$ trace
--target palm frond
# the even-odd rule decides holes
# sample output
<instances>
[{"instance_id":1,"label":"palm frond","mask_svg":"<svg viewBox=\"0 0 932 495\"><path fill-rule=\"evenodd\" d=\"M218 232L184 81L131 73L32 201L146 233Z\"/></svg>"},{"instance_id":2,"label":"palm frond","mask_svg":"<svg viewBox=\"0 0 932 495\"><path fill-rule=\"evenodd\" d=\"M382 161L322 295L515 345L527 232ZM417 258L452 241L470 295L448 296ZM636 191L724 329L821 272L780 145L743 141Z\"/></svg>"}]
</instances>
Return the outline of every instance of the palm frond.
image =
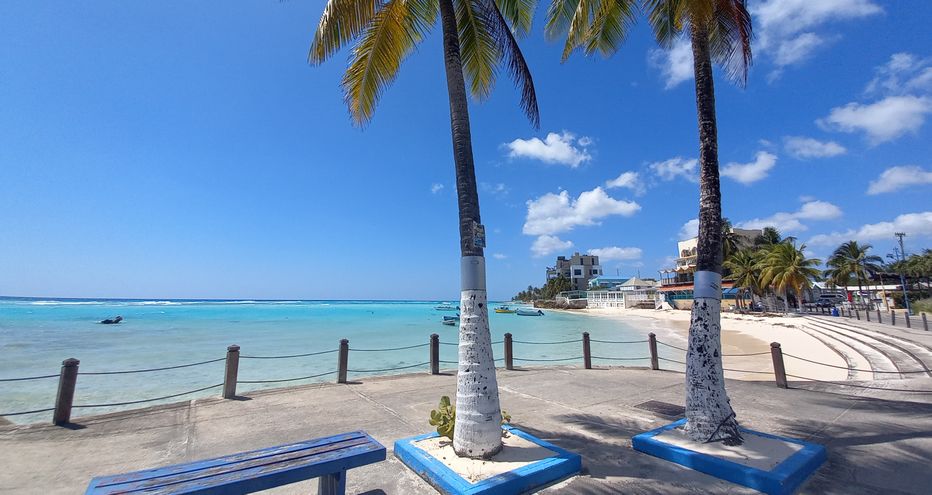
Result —
<instances>
[{"instance_id":1,"label":"palm frond","mask_svg":"<svg viewBox=\"0 0 932 495\"><path fill-rule=\"evenodd\" d=\"M552 41L568 32L571 22L576 11L580 0L553 0L549 6L546 17L545 31L545 35L547 39Z\"/></svg>"},{"instance_id":2,"label":"palm frond","mask_svg":"<svg viewBox=\"0 0 932 495\"><path fill-rule=\"evenodd\" d=\"M461 57L464 75L471 94L477 99L482 100L489 96L494 85L498 63L502 56L500 47L493 35L490 20L484 0L455 0L456 19L459 38Z\"/></svg>"},{"instance_id":3,"label":"palm frond","mask_svg":"<svg viewBox=\"0 0 932 495\"><path fill-rule=\"evenodd\" d=\"M661 47L670 49L677 40L683 31L685 25L688 21L688 13L686 9L688 2L683 0L644 0L643 8L653 29L656 40Z\"/></svg>"},{"instance_id":4,"label":"palm frond","mask_svg":"<svg viewBox=\"0 0 932 495\"><path fill-rule=\"evenodd\" d=\"M326 6L323 12L308 53L308 63L317 64L321 63L347 43L356 37L372 20L382 6L382 0L330 0Z\"/></svg>"},{"instance_id":5,"label":"palm frond","mask_svg":"<svg viewBox=\"0 0 932 495\"><path fill-rule=\"evenodd\" d=\"M750 15L746 8L746 0L714 0L714 11L709 31L710 35L710 49L712 59L723 67L728 77L742 86L746 84L748 71L752 61L751 45L752 37L752 25Z\"/></svg>"},{"instance_id":6,"label":"palm frond","mask_svg":"<svg viewBox=\"0 0 932 495\"><path fill-rule=\"evenodd\" d=\"M520 104L525 114L535 129L539 128L540 117L536 94L532 76L527 64L513 33L504 17L493 0L478 0L485 3L486 11L488 18L488 25L501 50L502 59L505 64L512 79L521 92Z\"/></svg>"},{"instance_id":7,"label":"palm frond","mask_svg":"<svg viewBox=\"0 0 932 495\"><path fill-rule=\"evenodd\" d=\"M537 0L495 0L496 6L511 28L513 33L519 38L525 36L530 30L533 22L533 18L536 7Z\"/></svg>"},{"instance_id":8,"label":"palm frond","mask_svg":"<svg viewBox=\"0 0 932 495\"><path fill-rule=\"evenodd\" d=\"M366 27L352 54L350 64L342 81L344 96L354 121L359 125L363 125L370 120L379 97L395 78L402 62L429 30L435 21L438 10L437 0L388 0Z\"/></svg>"},{"instance_id":9,"label":"palm frond","mask_svg":"<svg viewBox=\"0 0 932 495\"><path fill-rule=\"evenodd\" d=\"M602 0L595 12L587 37L585 51L588 56L597 50L604 56L609 56L619 49L623 43L630 28L636 22L637 9L636 0Z\"/></svg>"}]
</instances>

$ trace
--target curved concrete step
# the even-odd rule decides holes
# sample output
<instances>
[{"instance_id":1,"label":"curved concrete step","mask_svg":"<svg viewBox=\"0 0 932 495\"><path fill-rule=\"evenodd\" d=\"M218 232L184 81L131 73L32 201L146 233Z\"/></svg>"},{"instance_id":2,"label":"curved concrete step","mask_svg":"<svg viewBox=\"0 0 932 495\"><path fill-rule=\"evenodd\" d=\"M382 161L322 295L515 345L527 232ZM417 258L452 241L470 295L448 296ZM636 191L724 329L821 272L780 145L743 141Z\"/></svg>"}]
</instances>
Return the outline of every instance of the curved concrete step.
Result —
<instances>
[{"instance_id":1,"label":"curved concrete step","mask_svg":"<svg viewBox=\"0 0 932 495\"><path fill-rule=\"evenodd\" d=\"M811 330L845 343L868 361L870 369L874 371L874 380L882 379L901 378L896 361L881 345L844 331L825 327L817 322L807 321L805 325Z\"/></svg>"},{"instance_id":2,"label":"curved concrete step","mask_svg":"<svg viewBox=\"0 0 932 495\"><path fill-rule=\"evenodd\" d=\"M812 320L817 321L824 326L855 334L883 344L896 350L890 354L897 362L899 369L913 376L919 376L923 375L932 376L932 347L905 338L866 328L841 322L837 322L826 318L806 317ZM915 373L921 370L925 373Z\"/></svg>"},{"instance_id":3,"label":"curved concrete step","mask_svg":"<svg viewBox=\"0 0 932 495\"><path fill-rule=\"evenodd\" d=\"M841 357L845 362L848 368L847 380L869 380L873 379L873 374L857 371L859 369L864 369L870 366L865 357L858 353L857 351L840 340L809 329L802 325L799 329L820 342ZM783 359L787 366L795 360L793 358Z\"/></svg>"}]
</instances>

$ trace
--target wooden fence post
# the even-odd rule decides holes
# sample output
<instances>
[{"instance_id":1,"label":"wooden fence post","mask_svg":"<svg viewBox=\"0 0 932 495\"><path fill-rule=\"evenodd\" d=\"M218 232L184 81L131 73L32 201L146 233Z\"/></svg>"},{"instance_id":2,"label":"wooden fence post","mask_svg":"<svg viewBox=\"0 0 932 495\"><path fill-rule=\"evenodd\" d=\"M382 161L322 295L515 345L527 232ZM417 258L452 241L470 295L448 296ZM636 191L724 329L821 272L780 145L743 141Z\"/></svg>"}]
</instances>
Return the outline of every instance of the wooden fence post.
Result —
<instances>
[{"instance_id":1,"label":"wooden fence post","mask_svg":"<svg viewBox=\"0 0 932 495\"><path fill-rule=\"evenodd\" d=\"M583 332L582 337L583 347L584 369L592 369L591 359L590 336L588 332Z\"/></svg>"},{"instance_id":2,"label":"wooden fence post","mask_svg":"<svg viewBox=\"0 0 932 495\"><path fill-rule=\"evenodd\" d=\"M908 311L904 313L906 328L911 328L911 321L910 314Z\"/></svg>"},{"instance_id":3,"label":"wooden fence post","mask_svg":"<svg viewBox=\"0 0 932 495\"><path fill-rule=\"evenodd\" d=\"M860 317L859 310L857 309L855 309L855 315L858 321L859 319L860 321Z\"/></svg>"},{"instance_id":4,"label":"wooden fence post","mask_svg":"<svg viewBox=\"0 0 932 495\"><path fill-rule=\"evenodd\" d=\"M505 364L507 370L514 370L513 359L513 350L512 333L504 333L504 342Z\"/></svg>"},{"instance_id":5,"label":"wooden fence post","mask_svg":"<svg viewBox=\"0 0 932 495\"><path fill-rule=\"evenodd\" d=\"M877 319L877 323L882 323L882 317L881 312L879 308L877 308L876 311Z\"/></svg>"},{"instance_id":6,"label":"wooden fence post","mask_svg":"<svg viewBox=\"0 0 932 495\"><path fill-rule=\"evenodd\" d=\"M895 311L891 309L890 311L891 323L892 326L896 326L896 315Z\"/></svg>"},{"instance_id":7,"label":"wooden fence post","mask_svg":"<svg viewBox=\"0 0 932 495\"><path fill-rule=\"evenodd\" d=\"M347 383L348 355L349 350L348 339L341 339L339 344L338 369L338 378L337 383Z\"/></svg>"},{"instance_id":8,"label":"wooden fence post","mask_svg":"<svg viewBox=\"0 0 932 495\"><path fill-rule=\"evenodd\" d=\"M865 317L867 322L869 322L871 321L869 307L866 307L865 310Z\"/></svg>"},{"instance_id":9,"label":"wooden fence post","mask_svg":"<svg viewBox=\"0 0 932 495\"><path fill-rule=\"evenodd\" d=\"M433 375L439 375L439 335L435 333L430 335L430 344L429 348L430 354L430 373Z\"/></svg>"},{"instance_id":10,"label":"wooden fence post","mask_svg":"<svg viewBox=\"0 0 932 495\"><path fill-rule=\"evenodd\" d=\"M225 363L225 372L222 397L225 399L234 399L236 396L236 388L238 376L238 368L240 353L240 346L236 345L229 345Z\"/></svg>"},{"instance_id":11,"label":"wooden fence post","mask_svg":"<svg viewBox=\"0 0 932 495\"><path fill-rule=\"evenodd\" d=\"M771 350L775 380L778 387L786 389L788 387L784 363L781 344L777 342L773 342L771 345Z\"/></svg>"},{"instance_id":12,"label":"wooden fence post","mask_svg":"<svg viewBox=\"0 0 932 495\"><path fill-rule=\"evenodd\" d=\"M929 331L926 313L922 312L924 313L921 313L921 318L923 322L923 326L925 331Z\"/></svg>"},{"instance_id":13,"label":"wooden fence post","mask_svg":"<svg viewBox=\"0 0 932 495\"><path fill-rule=\"evenodd\" d=\"M651 369L654 370L659 370L659 359L657 350L657 346L656 335L653 333L649 333L648 339L650 355Z\"/></svg>"},{"instance_id":14,"label":"wooden fence post","mask_svg":"<svg viewBox=\"0 0 932 495\"><path fill-rule=\"evenodd\" d=\"M74 358L70 358L63 361L60 376L58 389L53 417L53 423L60 426L70 423L70 419L79 367L79 360Z\"/></svg>"}]
</instances>

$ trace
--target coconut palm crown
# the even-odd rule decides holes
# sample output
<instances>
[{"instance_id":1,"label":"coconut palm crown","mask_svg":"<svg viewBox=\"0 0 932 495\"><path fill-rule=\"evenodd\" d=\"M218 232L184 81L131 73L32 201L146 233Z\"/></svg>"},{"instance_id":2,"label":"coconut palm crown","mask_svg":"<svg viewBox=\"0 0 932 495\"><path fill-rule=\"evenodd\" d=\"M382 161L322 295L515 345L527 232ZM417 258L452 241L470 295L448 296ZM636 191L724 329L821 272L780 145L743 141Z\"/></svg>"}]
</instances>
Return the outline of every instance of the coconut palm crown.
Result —
<instances>
[{"instance_id":1,"label":"coconut palm crown","mask_svg":"<svg viewBox=\"0 0 932 495\"><path fill-rule=\"evenodd\" d=\"M597 52L607 57L618 50L640 13L645 13L660 46L671 47L677 40L689 38L692 48L700 147L699 154L700 197L695 296L691 317L686 376L686 434L697 442L720 441L737 445L743 440L725 389L721 355L720 325L721 317L721 278L723 266L722 223L714 88L712 67L713 61L723 67L729 77L741 84L745 84L751 59L752 20L743 0L553 0L548 10L546 30L550 38L566 34L562 57L564 61L578 48L588 55Z\"/></svg>"},{"instance_id":2,"label":"coconut palm crown","mask_svg":"<svg viewBox=\"0 0 932 495\"><path fill-rule=\"evenodd\" d=\"M370 121L379 98L396 77L403 61L429 33L442 11L443 3L450 4L449 0L330 0L324 10L308 54L308 61L317 66L356 38L349 64L342 81L344 96L354 122L362 126ZM456 31L463 72L471 94L481 101L491 93L499 67L504 64L521 92L521 107L535 128L539 126L539 112L532 77L515 37L526 35L531 26L536 0L452 0Z\"/></svg>"},{"instance_id":3,"label":"coconut palm crown","mask_svg":"<svg viewBox=\"0 0 932 495\"><path fill-rule=\"evenodd\" d=\"M473 96L481 100L491 92L499 66L504 64L520 90L522 108L533 125L538 127L539 115L532 78L515 38L530 29L535 0L328 0L309 51L309 62L316 64L324 61L352 40L357 39L341 84L354 123L361 126L370 121L379 98L396 76L404 59L427 35L439 16L442 32L442 45L448 94L459 219L461 292L456 407L457 422L452 436L456 455L475 458L489 458L502 449L501 411L490 336L484 254L485 236L481 222L468 112L467 83Z\"/></svg>"}]
</instances>

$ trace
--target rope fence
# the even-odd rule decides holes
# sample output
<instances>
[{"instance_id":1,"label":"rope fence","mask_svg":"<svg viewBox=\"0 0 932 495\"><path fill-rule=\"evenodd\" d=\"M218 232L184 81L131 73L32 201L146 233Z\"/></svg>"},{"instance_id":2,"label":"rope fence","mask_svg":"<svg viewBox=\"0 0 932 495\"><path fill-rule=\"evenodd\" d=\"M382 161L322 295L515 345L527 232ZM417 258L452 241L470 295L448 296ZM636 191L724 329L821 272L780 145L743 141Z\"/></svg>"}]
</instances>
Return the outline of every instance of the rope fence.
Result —
<instances>
[{"instance_id":1,"label":"rope fence","mask_svg":"<svg viewBox=\"0 0 932 495\"><path fill-rule=\"evenodd\" d=\"M0 378L0 382L9 383L58 378L59 384L55 407L3 413L0 416L20 416L53 412L53 422L60 425L70 423L71 409L84 409L127 406L161 401L200 393L222 387L222 398L235 399L237 385L256 385L286 383L318 379L337 374L336 383L348 383L347 373L365 374L397 372L427 367L430 374L439 374L440 365L460 365L458 360L440 360L440 346L459 346L459 342L440 342L438 334L433 334L426 343L384 348L351 348L347 339L341 340L338 348L297 354L277 355L241 355L239 346L228 346L226 357L170 366L126 370L78 371L78 359L67 359L62 363L61 374ZM686 366L686 362L659 353L657 345L683 352L689 352L686 348L658 340L652 332L648 339L624 340L592 339L588 332L582 332L582 339L570 339L550 341L530 341L513 339L511 333L506 333L503 340L493 341L492 345L504 344L504 356L493 359L496 364L504 362L505 369L514 370L514 363L566 363L582 361L585 370L593 369L592 360L615 362L650 361L650 369L684 373L681 369L661 369L660 362ZM124 375L176 370L217 363L224 361L224 382L192 390L146 399L107 403L73 404L77 379L81 376ZM914 393L932 393L928 390L899 389L815 379L786 373L783 356L813 364L846 371L905 375L928 373L932 374L932 370L893 371L862 369L825 363L792 354L784 354L779 343L772 343L770 351L734 354L722 354L722 358L733 357L754 357L771 355L773 370L751 370L722 367L723 371L773 376L779 388L789 388L787 378L867 389ZM329 355L338 354L337 369L298 377L242 380L238 379L240 358L258 360L289 359ZM412 364L374 368L350 368L349 363L350 352L369 353L405 351L428 348L429 360ZM534 346L581 344L582 355L564 351L555 356L544 354L515 357L514 344ZM648 344L649 355L622 356L592 355L592 343L607 345L627 345ZM602 363L601 368L611 367L611 363ZM571 356L560 357L564 353Z\"/></svg>"}]
</instances>

